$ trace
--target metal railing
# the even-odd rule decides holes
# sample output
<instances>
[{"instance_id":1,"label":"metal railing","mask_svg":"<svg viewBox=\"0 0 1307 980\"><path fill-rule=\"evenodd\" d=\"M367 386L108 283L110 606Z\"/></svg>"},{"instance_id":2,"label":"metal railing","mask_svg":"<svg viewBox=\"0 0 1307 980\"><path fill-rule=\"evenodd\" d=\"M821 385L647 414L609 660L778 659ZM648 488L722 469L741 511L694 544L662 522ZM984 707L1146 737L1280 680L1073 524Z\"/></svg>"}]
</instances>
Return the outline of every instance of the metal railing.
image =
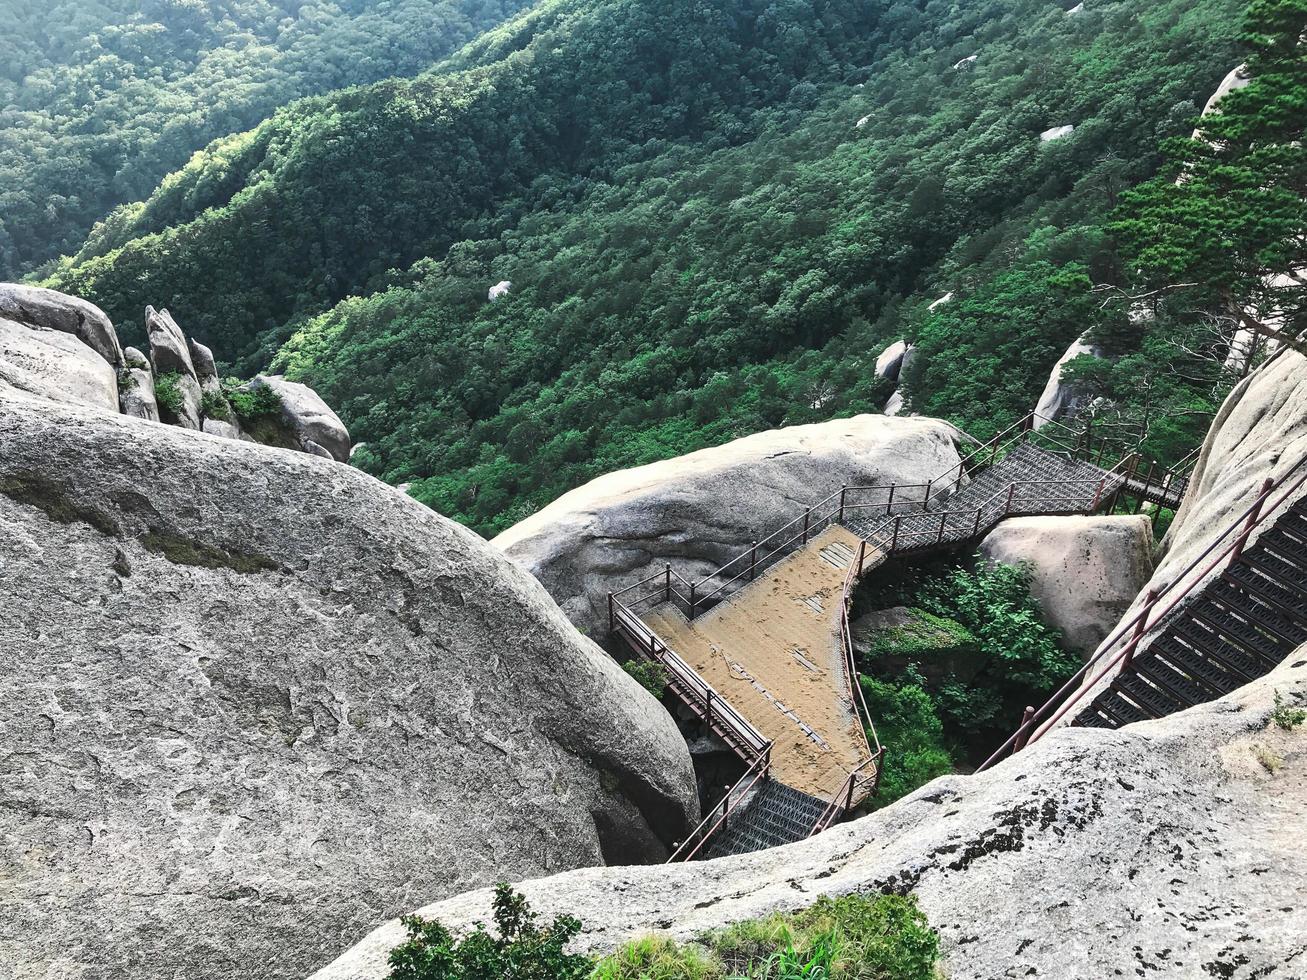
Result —
<instances>
[{"instance_id":1,"label":"metal railing","mask_svg":"<svg viewBox=\"0 0 1307 980\"><path fill-rule=\"evenodd\" d=\"M708 841L720 830L726 829L729 816L743 804L756 785L768 778L771 761L771 743L768 743L763 753L758 756L723 797L704 817L684 842L680 843L668 859L667 863L693 860Z\"/></svg>"},{"instance_id":2,"label":"metal railing","mask_svg":"<svg viewBox=\"0 0 1307 980\"><path fill-rule=\"evenodd\" d=\"M639 617L614 594L609 596L610 631L624 637L630 646L650 659L662 664L668 671L670 683L688 707L695 711L709 728L718 728L735 751L747 762L752 762L765 753L769 753L771 743L685 661L665 644Z\"/></svg>"},{"instance_id":3,"label":"metal railing","mask_svg":"<svg viewBox=\"0 0 1307 980\"><path fill-rule=\"evenodd\" d=\"M1139 646L1161 627L1170 623L1171 616L1184 599L1207 584L1211 575L1224 563L1231 564L1239 558L1252 532L1265 523L1307 482L1306 470L1287 489L1283 489L1307 461L1304 456L1278 479L1266 480L1250 505L1182 571L1161 589L1150 592L1139 610L1119 626L1100 648L1103 652L1087 663L1037 710L1028 710L1020 726L976 771L982 771L994 765L1010 752L1014 754L1043 736L1089 694L1095 691L1099 683L1118 667L1128 666ZM1273 503L1267 503L1278 488L1284 490ZM1156 610L1165 601L1164 609Z\"/></svg>"},{"instance_id":4,"label":"metal railing","mask_svg":"<svg viewBox=\"0 0 1307 980\"><path fill-rule=\"evenodd\" d=\"M835 792L814 824L808 836L814 836L824 831L854 809L857 803L871 794L880 780L885 751L883 747L879 747L877 753L869 757L850 772L840 787ZM875 767L873 774L869 777L863 776L864 781L869 778L872 782L872 788L859 796L855 792L862 770L873 763Z\"/></svg>"}]
</instances>

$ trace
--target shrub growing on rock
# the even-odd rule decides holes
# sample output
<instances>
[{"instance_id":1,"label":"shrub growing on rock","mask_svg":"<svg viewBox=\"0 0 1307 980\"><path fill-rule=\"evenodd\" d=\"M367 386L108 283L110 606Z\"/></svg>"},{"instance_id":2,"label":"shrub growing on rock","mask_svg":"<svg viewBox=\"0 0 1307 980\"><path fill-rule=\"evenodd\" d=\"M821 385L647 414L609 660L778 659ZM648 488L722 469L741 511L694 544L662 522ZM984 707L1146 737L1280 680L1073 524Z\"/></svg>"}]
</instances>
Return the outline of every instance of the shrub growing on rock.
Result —
<instances>
[{"instance_id":1,"label":"shrub growing on rock","mask_svg":"<svg viewBox=\"0 0 1307 980\"><path fill-rule=\"evenodd\" d=\"M223 378L221 383L223 396L238 418L245 423L252 423L278 414L282 407L282 400L278 393L264 384L250 390L245 383L233 378Z\"/></svg>"},{"instance_id":2,"label":"shrub growing on rock","mask_svg":"<svg viewBox=\"0 0 1307 980\"><path fill-rule=\"evenodd\" d=\"M202 413L205 417L222 421L231 421L231 409L225 397L219 392L211 389L203 392L201 406Z\"/></svg>"},{"instance_id":3,"label":"shrub growing on rock","mask_svg":"<svg viewBox=\"0 0 1307 980\"><path fill-rule=\"evenodd\" d=\"M525 898L503 883L495 888L493 912L498 935L494 936L481 925L459 941L439 923L416 915L401 919L410 938L390 953L390 980L581 980L591 973L591 961L584 955L566 953L566 946L580 930L581 923L572 916L558 916L549 926L541 927Z\"/></svg>"},{"instance_id":4,"label":"shrub growing on rock","mask_svg":"<svg viewBox=\"0 0 1307 980\"><path fill-rule=\"evenodd\" d=\"M155 397L160 409L175 417L180 415L184 409L184 398L179 385L181 375L177 372L167 372L158 376L155 380Z\"/></svg>"},{"instance_id":5,"label":"shrub growing on rock","mask_svg":"<svg viewBox=\"0 0 1307 980\"><path fill-rule=\"evenodd\" d=\"M661 697L669 681L669 674L667 669L663 664L656 661L641 659L634 659L623 662L623 669L655 697Z\"/></svg>"}]
</instances>

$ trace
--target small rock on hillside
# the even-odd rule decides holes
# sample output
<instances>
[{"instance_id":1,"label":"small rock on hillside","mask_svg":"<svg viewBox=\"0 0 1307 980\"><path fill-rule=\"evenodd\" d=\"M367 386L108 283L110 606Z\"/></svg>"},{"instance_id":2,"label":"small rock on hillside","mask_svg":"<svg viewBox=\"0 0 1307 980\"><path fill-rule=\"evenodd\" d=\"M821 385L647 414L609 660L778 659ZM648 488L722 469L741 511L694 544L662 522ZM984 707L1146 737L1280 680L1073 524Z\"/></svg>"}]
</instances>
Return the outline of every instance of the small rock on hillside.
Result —
<instances>
[{"instance_id":1,"label":"small rock on hillside","mask_svg":"<svg viewBox=\"0 0 1307 980\"><path fill-rule=\"evenodd\" d=\"M1220 701L1122 730L1064 729L982 775L943 777L876 813L796 844L731 858L654 868L587 869L523 883L521 889L542 917L572 913L584 922L577 946L601 953L654 930L683 940L739 921L809 906L821 896L863 891L914 894L941 938L943 975L955 980L1034 977L1083 980L1142 976L1163 980L1301 976L1307 891L1307 849L1302 848L1302 813L1307 804L1307 728L1281 729L1271 719L1276 693L1287 705L1307 705L1307 648L1275 672ZM385 954L404 937L394 921L380 928L310 980L381 980L389 972ZM491 893L481 890L420 909L421 914L458 929L489 919Z\"/></svg>"},{"instance_id":2,"label":"small rock on hillside","mask_svg":"<svg viewBox=\"0 0 1307 980\"><path fill-rule=\"evenodd\" d=\"M12 283L0 283L0 318L31 327L62 332L74 336L114 367L121 366L123 359L123 353L115 330L107 315L98 307L84 300L48 289Z\"/></svg>"},{"instance_id":3,"label":"small rock on hillside","mask_svg":"<svg viewBox=\"0 0 1307 980\"><path fill-rule=\"evenodd\" d=\"M894 381L898 379L903 361L908 348L906 341L898 340L887 347L877 358L875 365L875 373L878 378L884 378Z\"/></svg>"},{"instance_id":4,"label":"small rock on hillside","mask_svg":"<svg viewBox=\"0 0 1307 980\"><path fill-rule=\"evenodd\" d=\"M672 459L603 476L570 492L495 538L493 543L539 579L581 630L597 638L607 634L607 593L662 570L671 561L680 573L697 577L708 574L764 536L802 515L804 506L817 503L844 485L923 484L958 465L957 430L940 421L866 416L769 431Z\"/></svg>"},{"instance_id":5,"label":"small rock on hillside","mask_svg":"<svg viewBox=\"0 0 1307 980\"><path fill-rule=\"evenodd\" d=\"M1087 658L1115 627L1151 576L1153 542L1150 519L1144 516L1094 516L1019 517L1003 521L981 541L979 552L984 558L1006 564L1027 564L1031 573L1031 592L1040 605L1045 622L1062 632L1065 647Z\"/></svg>"},{"instance_id":6,"label":"small rock on hillside","mask_svg":"<svg viewBox=\"0 0 1307 980\"><path fill-rule=\"evenodd\" d=\"M686 746L667 712L593 643L578 635L538 583L473 534L353 468L114 415L0 395L0 719L5 761L0 787L0 976L212 980L299 980L389 916L468 888L588 865L659 860L698 818L695 783Z\"/></svg>"},{"instance_id":7,"label":"small rock on hillside","mask_svg":"<svg viewBox=\"0 0 1307 980\"><path fill-rule=\"evenodd\" d=\"M1065 365L1080 355L1102 356L1102 351L1088 342L1083 336L1072 343L1051 370L1048 381L1034 409L1036 415L1033 426L1037 429L1072 413L1082 406L1082 402L1071 388L1062 382L1062 371Z\"/></svg>"}]
</instances>

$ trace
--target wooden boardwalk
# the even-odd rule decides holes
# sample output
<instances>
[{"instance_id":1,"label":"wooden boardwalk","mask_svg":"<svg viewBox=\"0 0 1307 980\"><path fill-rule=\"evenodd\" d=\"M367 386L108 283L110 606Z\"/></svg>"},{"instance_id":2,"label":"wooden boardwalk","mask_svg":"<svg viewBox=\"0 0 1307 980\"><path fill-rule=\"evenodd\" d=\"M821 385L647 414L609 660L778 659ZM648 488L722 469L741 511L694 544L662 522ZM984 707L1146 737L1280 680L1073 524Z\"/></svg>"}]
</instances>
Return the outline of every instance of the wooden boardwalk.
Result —
<instances>
[{"instance_id":1,"label":"wooden boardwalk","mask_svg":"<svg viewBox=\"0 0 1307 980\"><path fill-rule=\"evenodd\" d=\"M765 736L773 741L772 772L785 785L824 799L838 791L850 771L867 758L868 749L855 706L851 703L841 638L841 610L845 577L858 552L861 540L845 527L830 526L801 550L789 555L719 605L689 621L674 603L665 603L646 613L642 619ZM864 571L880 563L869 550Z\"/></svg>"}]
</instances>

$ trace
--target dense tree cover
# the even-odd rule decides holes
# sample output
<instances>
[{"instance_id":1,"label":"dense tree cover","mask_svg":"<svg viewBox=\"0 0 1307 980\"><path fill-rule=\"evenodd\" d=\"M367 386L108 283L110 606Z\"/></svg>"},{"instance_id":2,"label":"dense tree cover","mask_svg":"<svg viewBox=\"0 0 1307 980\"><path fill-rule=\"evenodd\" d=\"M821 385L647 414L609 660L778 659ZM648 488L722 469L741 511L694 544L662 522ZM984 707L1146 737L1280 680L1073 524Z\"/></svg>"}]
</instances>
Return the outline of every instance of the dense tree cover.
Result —
<instances>
[{"instance_id":1,"label":"dense tree cover","mask_svg":"<svg viewBox=\"0 0 1307 980\"><path fill-rule=\"evenodd\" d=\"M1125 444L1140 443L1146 454L1170 462L1184 453L1213 414L1224 391L1276 343L1293 342L1307 327L1307 149L1303 145L1307 114L1307 47L1302 30L1307 21L1307 0L1253 0L1245 20L1248 85L1223 97L1215 111L1202 119L1196 138L1176 138L1165 142L1165 163L1159 176L1125 193L1109 230L1119 244L1125 286L1108 294L1117 309L1131 308L1135 316L1099 324L1094 333L1111 358L1078 357L1064 376L1093 398L1084 414ZM1235 347L1247 355L1228 361L1231 340L1243 332Z\"/></svg>"},{"instance_id":2,"label":"dense tree cover","mask_svg":"<svg viewBox=\"0 0 1307 980\"><path fill-rule=\"evenodd\" d=\"M1158 139L1187 132L1200 104L1236 58L1236 0L1116 0L1070 15L1050 0L777 3L551 0L425 77L307 101L193 163L88 254L60 271L53 284L87 295L130 323L143 302L164 302L216 350L240 353L242 373L259 364L293 331L273 362L321 389L368 445L355 461L487 534L597 473L673 455L773 425L878 409L890 392L869 370L881 346L906 333L923 349L906 382L919 406L985 433L1028 411L1053 360L1100 312L1089 287L1115 269L1102 224L1123 190L1156 170ZM1064 122L1077 125L1071 137L1044 144L1038 134ZM487 304L486 287L502 278L515 283L508 297ZM926 304L949 288L959 297L928 315Z\"/></svg>"},{"instance_id":3,"label":"dense tree cover","mask_svg":"<svg viewBox=\"0 0 1307 980\"><path fill-rule=\"evenodd\" d=\"M63 251L75 251L95 222L115 206L148 197L163 177L216 137L246 131L293 98L425 70L477 32L498 23L524 5L522 0L187 0L0 0L0 280L11 279Z\"/></svg>"},{"instance_id":4,"label":"dense tree cover","mask_svg":"<svg viewBox=\"0 0 1307 980\"><path fill-rule=\"evenodd\" d=\"M977 765L1020 722L1025 705L1040 705L1077 670L1079 661L1059 647L1060 634L1043 623L1037 601L1030 594L1028 569L976 560L970 568L938 562L899 569L897 574L871 576L855 595L855 608L875 610L905 605L928 613L917 629L886 629L876 636L858 665L862 687L881 742L889 747L876 804L882 807L953 768Z\"/></svg>"}]
</instances>

